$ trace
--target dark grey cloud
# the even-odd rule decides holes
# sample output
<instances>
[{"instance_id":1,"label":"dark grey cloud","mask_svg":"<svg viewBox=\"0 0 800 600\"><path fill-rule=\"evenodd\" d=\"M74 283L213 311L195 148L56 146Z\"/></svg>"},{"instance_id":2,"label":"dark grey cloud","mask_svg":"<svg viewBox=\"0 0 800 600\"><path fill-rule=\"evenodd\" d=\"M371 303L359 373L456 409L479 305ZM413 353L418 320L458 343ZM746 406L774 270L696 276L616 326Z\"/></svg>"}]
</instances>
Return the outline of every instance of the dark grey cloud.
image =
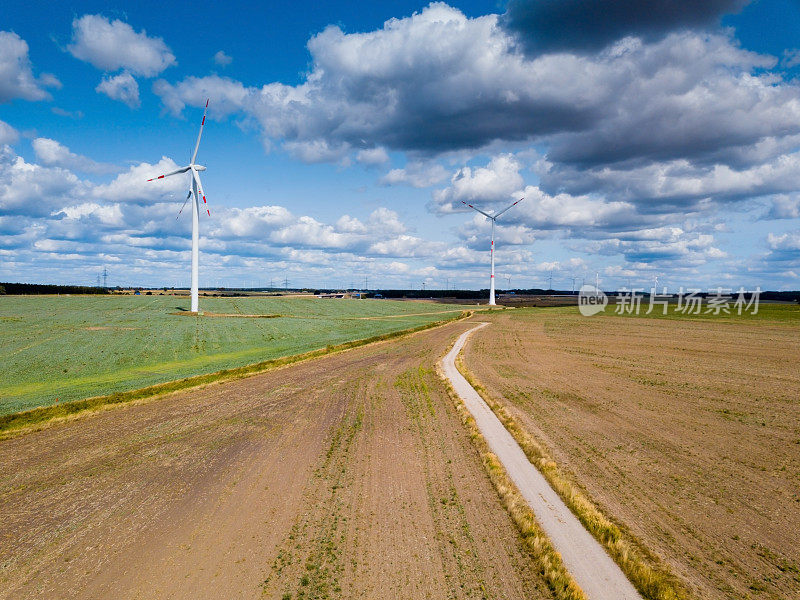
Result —
<instances>
[{"instance_id":1,"label":"dark grey cloud","mask_svg":"<svg viewBox=\"0 0 800 600\"><path fill-rule=\"evenodd\" d=\"M506 13L501 20L502 25L515 35L528 53L586 51L597 51L615 41L627 36L636 36L648 40L658 39L675 30L703 28L717 24L721 16L727 13L737 12L750 0L510 0Z\"/></svg>"}]
</instances>

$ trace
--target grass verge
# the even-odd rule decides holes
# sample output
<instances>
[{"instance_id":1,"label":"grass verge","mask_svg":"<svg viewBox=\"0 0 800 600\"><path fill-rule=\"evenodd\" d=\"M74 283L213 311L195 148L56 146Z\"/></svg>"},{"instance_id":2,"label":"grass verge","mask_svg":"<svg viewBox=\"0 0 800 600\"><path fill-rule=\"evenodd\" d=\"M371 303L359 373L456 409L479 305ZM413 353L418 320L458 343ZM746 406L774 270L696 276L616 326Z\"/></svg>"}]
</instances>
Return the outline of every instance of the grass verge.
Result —
<instances>
[{"instance_id":1,"label":"grass verge","mask_svg":"<svg viewBox=\"0 0 800 600\"><path fill-rule=\"evenodd\" d=\"M489 406L520 446L530 461L544 476L552 487L589 532L603 545L637 590L648 600L689 600L693 598L675 575L652 553L630 534L610 519L583 493L564 474L542 444L516 422L505 406L491 396L477 378L468 370L459 354L456 359L456 367Z\"/></svg>"},{"instance_id":2,"label":"grass verge","mask_svg":"<svg viewBox=\"0 0 800 600\"><path fill-rule=\"evenodd\" d=\"M541 575L557 600L587 600L585 595L564 566L561 556L555 549L547 536L538 524L532 511L507 473L501 462L491 450L472 416L441 370L441 366L437 364L437 372L456 408L457 412L481 458L484 467L503 505L507 510L530 552Z\"/></svg>"},{"instance_id":3,"label":"grass verge","mask_svg":"<svg viewBox=\"0 0 800 600\"><path fill-rule=\"evenodd\" d=\"M472 311L462 311L460 314L444 319L412 328L328 346L307 352L181 379L133 390L52 405L0 416L0 440L16 435L39 429L47 423L56 420L62 420L115 405L152 398L187 389L204 386L209 384L243 378L280 367L375 343L394 339L443 325L472 316Z\"/></svg>"}]
</instances>

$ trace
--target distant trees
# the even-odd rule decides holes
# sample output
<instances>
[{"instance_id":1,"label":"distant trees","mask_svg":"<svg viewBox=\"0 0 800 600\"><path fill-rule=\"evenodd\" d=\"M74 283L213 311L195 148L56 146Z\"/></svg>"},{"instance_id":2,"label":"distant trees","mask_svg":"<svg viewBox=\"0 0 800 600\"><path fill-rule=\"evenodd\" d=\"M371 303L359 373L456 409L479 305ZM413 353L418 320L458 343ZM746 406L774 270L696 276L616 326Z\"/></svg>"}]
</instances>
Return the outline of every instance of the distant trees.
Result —
<instances>
[{"instance_id":1,"label":"distant trees","mask_svg":"<svg viewBox=\"0 0 800 600\"><path fill-rule=\"evenodd\" d=\"M49 284L36 284L18 283L2 282L0 286L3 290L0 294L17 295L58 294L109 294L112 292L106 288L83 286L59 285Z\"/></svg>"}]
</instances>

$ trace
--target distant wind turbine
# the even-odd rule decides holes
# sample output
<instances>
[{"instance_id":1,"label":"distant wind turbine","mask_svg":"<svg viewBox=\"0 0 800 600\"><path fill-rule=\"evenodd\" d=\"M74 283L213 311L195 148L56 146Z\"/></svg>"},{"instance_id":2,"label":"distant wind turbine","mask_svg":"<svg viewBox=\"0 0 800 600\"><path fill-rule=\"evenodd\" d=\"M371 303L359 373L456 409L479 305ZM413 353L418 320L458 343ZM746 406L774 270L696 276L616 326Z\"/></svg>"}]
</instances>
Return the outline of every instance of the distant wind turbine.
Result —
<instances>
[{"instance_id":1,"label":"distant wind turbine","mask_svg":"<svg viewBox=\"0 0 800 600\"><path fill-rule=\"evenodd\" d=\"M191 286L191 311L197 313L199 309L198 279L199 269L199 200L201 196L209 217L210 213L199 176L199 171L205 171L206 167L195 163L203 130L208 104L207 100L195 147L188 165L175 171L146 180L151 181L191 171L190 189L183 206L179 212L179 216L192 194L194 198L192 206L192 263Z\"/></svg>"},{"instance_id":2,"label":"distant wind turbine","mask_svg":"<svg viewBox=\"0 0 800 600\"><path fill-rule=\"evenodd\" d=\"M463 201L462 203L487 217L491 222L491 245L490 249L491 265L490 288L490 292L489 305L496 305L495 298L495 286L494 263L494 233L496 220L504 213L524 199L523 197L506 208L492 215L489 214Z\"/></svg>"}]
</instances>

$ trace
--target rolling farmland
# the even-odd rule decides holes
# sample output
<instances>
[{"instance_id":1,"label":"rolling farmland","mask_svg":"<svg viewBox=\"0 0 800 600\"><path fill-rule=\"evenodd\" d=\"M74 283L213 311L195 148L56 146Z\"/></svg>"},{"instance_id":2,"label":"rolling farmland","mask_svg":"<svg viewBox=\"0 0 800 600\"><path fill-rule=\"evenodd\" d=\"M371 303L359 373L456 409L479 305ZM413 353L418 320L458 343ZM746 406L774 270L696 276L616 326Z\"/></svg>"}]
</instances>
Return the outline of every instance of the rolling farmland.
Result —
<instances>
[{"instance_id":1,"label":"rolling farmland","mask_svg":"<svg viewBox=\"0 0 800 600\"><path fill-rule=\"evenodd\" d=\"M149 403L127 405L0 442L0 507L4 516L0 537L0 598L80 597L209 598L523 598L546 600L552 596L487 477L479 457L432 365L457 335L472 325L460 322L383 344L372 345L224 384L182 391Z\"/></svg>"},{"instance_id":2,"label":"rolling farmland","mask_svg":"<svg viewBox=\"0 0 800 600\"><path fill-rule=\"evenodd\" d=\"M799 307L767 305L756 316L695 318L581 317L575 309L522 309L479 317L493 324L476 332L465 354L465 365L523 428L542 444L578 488L585 491L605 513L661 558L690 587L695 597L715 599L790 598L800 587L800 373Z\"/></svg>"},{"instance_id":3,"label":"rolling farmland","mask_svg":"<svg viewBox=\"0 0 800 600\"><path fill-rule=\"evenodd\" d=\"M186 300L170 296L12 296L0 298L0 358L4 366L0 382L0 415L57 403L138 388L172 380L301 353L331 345L412 328L457 315L462 307L419 302L322 300L311 298L204 298L203 307L206 312L231 315L263 315L271 318L202 317L180 316Z\"/></svg>"}]
</instances>

